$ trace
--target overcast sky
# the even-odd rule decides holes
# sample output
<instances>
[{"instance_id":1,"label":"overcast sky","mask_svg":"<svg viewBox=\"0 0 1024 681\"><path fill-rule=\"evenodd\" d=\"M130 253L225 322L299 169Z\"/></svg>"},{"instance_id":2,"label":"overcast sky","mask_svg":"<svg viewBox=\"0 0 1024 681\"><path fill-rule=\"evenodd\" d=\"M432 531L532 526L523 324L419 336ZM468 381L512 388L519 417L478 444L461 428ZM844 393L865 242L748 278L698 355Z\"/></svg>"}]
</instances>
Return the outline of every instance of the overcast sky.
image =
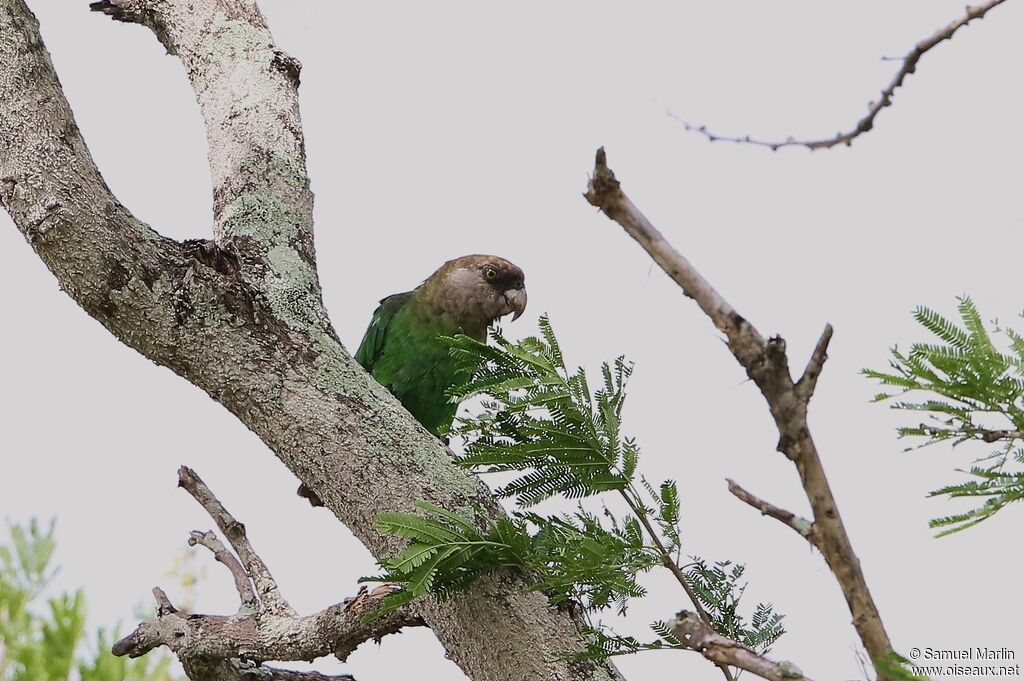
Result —
<instances>
[{"instance_id":1,"label":"overcast sky","mask_svg":"<svg viewBox=\"0 0 1024 681\"><path fill-rule=\"evenodd\" d=\"M860 679L856 638L842 594L821 558L787 527L762 517L727 494L724 477L793 512L810 515L794 467L773 449L777 438L765 405L704 316L622 231L581 198L596 147L603 145L626 191L660 229L762 333L785 335L794 365L802 365L826 321L836 327L831 353L811 409L811 424L845 523L895 647L1007 647L1024 657L1020 620L1024 507L1011 507L966 534L933 540L926 520L964 507L924 496L984 451L939 447L905 455L893 429L910 418L868 401L878 387L858 375L859 368L885 366L888 346L924 338L909 314L920 303L954 314L957 294L971 293L987 317L1014 322L1024 303L1019 271L1024 213L1020 200L1024 99L1019 87L1024 7L1011 1L927 55L871 133L851 147L817 153L713 144L683 130L668 112L733 135L827 135L851 126L898 66L888 61L963 12L963 0L824 2L349 2L260 0L278 44L303 62L301 102L316 210L316 242L326 302L346 348L355 349L379 297L412 288L446 259L475 251L503 255L525 269L531 307L507 332L514 338L535 332L537 315L548 311L571 362L592 367L623 352L637 364L626 407L625 430L638 437L648 478L680 480L687 552L748 563L748 601L773 600L789 631L774 651L818 680ZM183 548L188 531L212 523L175 484L179 464L193 465L248 529L289 600L307 613L354 593L357 578L375 571L371 557L331 515L294 496L296 480L248 430L201 391L121 345L68 299L4 214L0 216L0 298L2 302L0 519L58 516L61 588L86 588L93 624L132 623L132 610L158 582L175 598L182 590L164 572ZM113 192L137 217L175 238L210 237L211 198L203 126L183 69L147 30L89 13L86 1L29 0L81 128ZM362 681L396 678L462 679L428 631L414 631L360 649L345 666L323 662L319 669L345 669ZM718 678L718 671L692 653L649 653L619 662L630 679ZM657 597L634 604L625 630L637 631L687 605L670 581L648 580ZM199 611L228 613L238 605L228 573L203 554L209 577L200 585Z\"/></svg>"}]
</instances>

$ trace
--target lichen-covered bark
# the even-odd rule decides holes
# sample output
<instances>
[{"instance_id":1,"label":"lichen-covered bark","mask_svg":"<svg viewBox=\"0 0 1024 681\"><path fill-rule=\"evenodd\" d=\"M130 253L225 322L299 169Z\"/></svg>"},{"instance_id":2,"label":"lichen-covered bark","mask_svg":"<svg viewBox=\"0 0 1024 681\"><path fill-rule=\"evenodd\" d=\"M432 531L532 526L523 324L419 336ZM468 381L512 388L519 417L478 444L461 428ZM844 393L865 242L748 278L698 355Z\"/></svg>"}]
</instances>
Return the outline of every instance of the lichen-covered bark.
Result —
<instances>
[{"instance_id":1,"label":"lichen-covered bark","mask_svg":"<svg viewBox=\"0 0 1024 681\"><path fill-rule=\"evenodd\" d=\"M240 279L262 290L276 317L292 326L312 325L323 328L329 323L321 302L313 240L313 200L305 167L305 153L298 101L299 62L276 48L266 22L254 2L156 2L152 0L113 0L93 3L92 7L122 21L142 24L151 29L166 49L181 60L194 90L206 126L214 202L214 234L217 242L238 257Z\"/></svg>"},{"instance_id":2,"label":"lichen-covered bark","mask_svg":"<svg viewBox=\"0 0 1024 681\"><path fill-rule=\"evenodd\" d=\"M176 242L162 237L136 219L109 193L81 138L31 14L22 0L0 0L0 200L34 250L73 298L122 342L186 378L226 407L259 436L378 557L395 551L397 541L376 531L374 517L383 510L409 510L419 498L455 510L477 507L500 512L481 482L451 464L449 452L407 414L397 402L350 358L335 336L320 302L312 254L311 197L307 190L296 99L282 94L283 83L297 84L295 64L275 48L254 3L243 0L210 0L97 3L103 9L133 11L184 59L207 119L217 203L217 242ZM612 668L570 665L556 656L579 646L570 617L549 607L541 594L524 592L519 584L491 578L447 604L424 602L421 613L455 662L474 680L610 679L618 676ZM290 122L274 133L267 127L276 115Z\"/></svg>"}]
</instances>

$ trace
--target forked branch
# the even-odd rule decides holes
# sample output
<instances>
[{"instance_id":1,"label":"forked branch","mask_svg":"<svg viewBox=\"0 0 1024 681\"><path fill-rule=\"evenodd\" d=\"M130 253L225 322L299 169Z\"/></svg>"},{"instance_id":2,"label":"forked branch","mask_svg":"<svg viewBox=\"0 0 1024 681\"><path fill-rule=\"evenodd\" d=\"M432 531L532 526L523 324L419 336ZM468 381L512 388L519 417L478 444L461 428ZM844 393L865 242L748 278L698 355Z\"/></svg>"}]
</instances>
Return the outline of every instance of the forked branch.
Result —
<instances>
[{"instance_id":1,"label":"forked branch","mask_svg":"<svg viewBox=\"0 0 1024 681\"><path fill-rule=\"evenodd\" d=\"M674 248L627 197L607 164L604 150L599 148L593 174L584 197L627 231L680 287L685 295L694 299L712 321L725 335L730 350L765 397L779 433L777 449L794 462L814 514L813 533L805 535L821 552L840 585L849 607L855 627L870 657L877 661L890 658L891 645L844 526L807 423L807 408L826 358L832 328L826 326L799 381L794 381L790 372L785 341L777 336L767 340L721 296L693 265ZM781 520L787 512L761 502L750 504ZM786 523L795 529L792 516Z\"/></svg>"},{"instance_id":2,"label":"forked branch","mask_svg":"<svg viewBox=\"0 0 1024 681\"><path fill-rule=\"evenodd\" d=\"M151 29L168 51L182 61L194 91L207 129L214 202L214 233L218 245L234 255L241 279L265 292L277 316L296 329L308 324L323 328L329 323L321 302L313 239L313 197L309 185L298 99L300 63L278 48L256 3L242 0L194 0L190 2L147 0L103 0L90 3L90 8L124 22L141 24Z\"/></svg>"},{"instance_id":3,"label":"forked branch","mask_svg":"<svg viewBox=\"0 0 1024 681\"><path fill-rule=\"evenodd\" d=\"M268 570L245 537L244 528L226 509L194 471L183 466L179 471L179 484L195 497L226 534L241 560L224 545L212 531L192 531L189 544L205 546L232 573L242 606L237 614L230 616L198 615L180 612L158 586L153 590L157 605L157 616L141 623L133 632L116 643L111 650L115 655L137 657L165 645L176 653L191 681L247 681L253 678L299 681L348 681L350 676L327 676L310 672L297 672L263 667L265 661L310 661L326 655L334 655L343 661L363 642L380 638L410 626L424 626L423 620L409 609L401 609L365 623L362 616L396 588L386 584L370 590L363 586L356 595L310 616L298 616L286 603Z\"/></svg>"}]
</instances>

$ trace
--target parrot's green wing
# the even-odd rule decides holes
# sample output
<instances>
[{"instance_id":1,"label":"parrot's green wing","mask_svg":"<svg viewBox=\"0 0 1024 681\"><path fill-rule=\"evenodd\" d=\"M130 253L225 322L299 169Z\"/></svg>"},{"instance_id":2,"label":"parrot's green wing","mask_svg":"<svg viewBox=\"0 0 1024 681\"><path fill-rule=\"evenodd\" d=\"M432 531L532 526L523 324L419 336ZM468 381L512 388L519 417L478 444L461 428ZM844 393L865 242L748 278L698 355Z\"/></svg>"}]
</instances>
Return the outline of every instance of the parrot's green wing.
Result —
<instances>
[{"instance_id":1,"label":"parrot's green wing","mask_svg":"<svg viewBox=\"0 0 1024 681\"><path fill-rule=\"evenodd\" d=\"M446 391L459 381L458 370L446 344L440 340L440 336L452 335L460 330L446 315L432 315L424 308L413 291L390 296L382 300L374 314L354 358L382 385L387 388L424 427L437 436L449 428L458 406L447 399Z\"/></svg>"},{"instance_id":2,"label":"parrot's green wing","mask_svg":"<svg viewBox=\"0 0 1024 681\"><path fill-rule=\"evenodd\" d=\"M361 366L372 374L374 366L381 356L385 345L388 328L398 312L404 307L414 293L410 291L389 296L381 300L379 306L375 311L354 358Z\"/></svg>"}]
</instances>

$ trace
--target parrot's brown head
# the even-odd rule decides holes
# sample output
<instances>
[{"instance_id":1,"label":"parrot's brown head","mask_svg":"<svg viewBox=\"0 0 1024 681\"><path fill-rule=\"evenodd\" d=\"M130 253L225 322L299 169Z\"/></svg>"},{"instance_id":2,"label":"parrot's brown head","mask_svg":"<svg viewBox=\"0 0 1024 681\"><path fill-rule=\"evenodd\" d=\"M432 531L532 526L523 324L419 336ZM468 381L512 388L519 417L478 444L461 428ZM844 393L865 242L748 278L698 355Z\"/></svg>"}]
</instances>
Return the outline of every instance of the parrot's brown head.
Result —
<instances>
[{"instance_id":1,"label":"parrot's brown head","mask_svg":"<svg viewBox=\"0 0 1024 681\"><path fill-rule=\"evenodd\" d=\"M483 337L488 326L502 317L511 314L514 322L524 311L527 303L524 273L520 268L507 260L498 256L474 254L448 261L424 282L420 289L427 302L437 312L450 315L458 321L468 336Z\"/></svg>"}]
</instances>

